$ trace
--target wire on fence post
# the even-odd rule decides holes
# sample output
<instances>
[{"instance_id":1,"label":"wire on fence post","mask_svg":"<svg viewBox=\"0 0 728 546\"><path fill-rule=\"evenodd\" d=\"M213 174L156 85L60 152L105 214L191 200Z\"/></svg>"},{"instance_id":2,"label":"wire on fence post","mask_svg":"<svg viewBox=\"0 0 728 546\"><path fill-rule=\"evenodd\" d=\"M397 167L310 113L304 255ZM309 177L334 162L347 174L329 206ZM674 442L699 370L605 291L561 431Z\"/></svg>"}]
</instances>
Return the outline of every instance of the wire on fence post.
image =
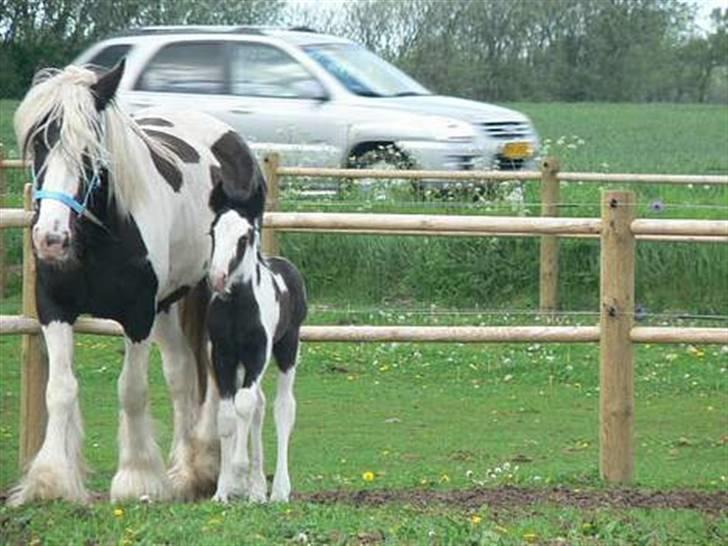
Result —
<instances>
[{"instance_id":1,"label":"wire on fence post","mask_svg":"<svg viewBox=\"0 0 728 546\"><path fill-rule=\"evenodd\" d=\"M634 466L633 434L634 412L634 361L631 334L634 317L635 239L630 227L635 215L635 193L622 191L603 191L602 198L601 268L600 277L600 476L609 482L626 483L632 481Z\"/></svg>"},{"instance_id":2,"label":"wire on fence post","mask_svg":"<svg viewBox=\"0 0 728 546\"><path fill-rule=\"evenodd\" d=\"M274 212L278 210L279 206L279 192L280 194L278 169L280 164L280 158L279 154L274 152L266 155L264 159L264 171L267 184L267 193L265 210L269 212ZM280 249L276 230L269 227L262 230L262 249L265 254L269 256L276 256L280 254Z\"/></svg>"},{"instance_id":3,"label":"wire on fence post","mask_svg":"<svg viewBox=\"0 0 728 546\"><path fill-rule=\"evenodd\" d=\"M22 350L20 422L19 463L22 471L40 449L44 438L47 416L45 401L45 391L48 378L48 365L44 342L40 334L29 334L22 337ZM23 228L23 250L22 307L24 316L37 319L36 302L36 268L32 249L31 226ZM26 211L32 210L31 184L26 184L24 191L24 207Z\"/></svg>"},{"instance_id":4,"label":"wire on fence post","mask_svg":"<svg viewBox=\"0 0 728 546\"><path fill-rule=\"evenodd\" d=\"M559 242L556 235L542 235L540 243L539 307L541 312L549 312L558 310ZM554 217L558 216L558 205L560 198L560 186L558 177L559 165L557 158L549 157L544 159L541 165L541 216Z\"/></svg>"}]
</instances>

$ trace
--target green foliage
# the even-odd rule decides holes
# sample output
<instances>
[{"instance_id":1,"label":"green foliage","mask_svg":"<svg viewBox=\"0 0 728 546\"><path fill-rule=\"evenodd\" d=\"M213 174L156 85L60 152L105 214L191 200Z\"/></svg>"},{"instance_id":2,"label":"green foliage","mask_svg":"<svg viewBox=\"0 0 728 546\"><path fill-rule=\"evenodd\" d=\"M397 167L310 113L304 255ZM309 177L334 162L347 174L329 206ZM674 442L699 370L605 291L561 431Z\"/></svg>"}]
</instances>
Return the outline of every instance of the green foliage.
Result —
<instances>
[{"instance_id":1,"label":"green foliage","mask_svg":"<svg viewBox=\"0 0 728 546\"><path fill-rule=\"evenodd\" d=\"M726 78L719 68L727 65L724 42L726 10L713 13L711 32L707 34L695 26L694 9L688 2L677 0L637 0L621 2L607 2L599 0L563 0L544 2L525 0L411 0L407 3L384 0L362 0L350 3L340 20L328 18L321 21L327 30L354 38L396 63L435 91L486 100L637 101L670 101L701 102L708 99L725 102L728 95L709 93L710 88L720 89Z\"/></svg>"},{"instance_id":2,"label":"green foliage","mask_svg":"<svg viewBox=\"0 0 728 546\"><path fill-rule=\"evenodd\" d=\"M275 21L284 5L284 0L209 0L205 2L194 0L126 0L119 2L107 0L76 0L72 2L53 0L8 0L3 2L0 14L0 33L3 37L0 54L0 98L21 97L29 86L33 75L38 69L50 66L63 67L84 49L96 41L120 30L146 25L195 24L260 24Z\"/></svg>"}]
</instances>

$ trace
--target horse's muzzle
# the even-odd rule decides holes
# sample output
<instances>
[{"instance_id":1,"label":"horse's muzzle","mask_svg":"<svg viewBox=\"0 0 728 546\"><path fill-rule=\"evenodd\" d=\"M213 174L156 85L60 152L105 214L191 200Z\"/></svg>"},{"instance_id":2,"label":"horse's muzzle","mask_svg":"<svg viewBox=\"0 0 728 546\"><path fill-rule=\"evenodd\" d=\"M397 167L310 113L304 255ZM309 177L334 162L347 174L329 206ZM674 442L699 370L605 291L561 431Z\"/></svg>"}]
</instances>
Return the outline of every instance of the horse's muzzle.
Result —
<instances>
[{"instance_id":1,"label":"horse's muzzle","mask_svg":"<svg viewBox=\"0 0 728 546\"><path fill-rule=\"evenodd\" d=\"M34 229L33 234L33 240L36 252L38 258L45 261L61 261L67 258L70 250L70 235L67 231L48 233L43 234Z\"/></svg>"},{"instance_id":2,"label":"horse's muzzle","mask_svg":"<svg viewBox=\"0 0 728 546\"><path fill-rule=\"evenodd\" d=\"M211 287L214 292L219 294L224 292L226 287L228 277L226 273L222 272L220 273L214 272L216 273L211 272L209 275L209 283Z\"/></svg>"}]
</instances>

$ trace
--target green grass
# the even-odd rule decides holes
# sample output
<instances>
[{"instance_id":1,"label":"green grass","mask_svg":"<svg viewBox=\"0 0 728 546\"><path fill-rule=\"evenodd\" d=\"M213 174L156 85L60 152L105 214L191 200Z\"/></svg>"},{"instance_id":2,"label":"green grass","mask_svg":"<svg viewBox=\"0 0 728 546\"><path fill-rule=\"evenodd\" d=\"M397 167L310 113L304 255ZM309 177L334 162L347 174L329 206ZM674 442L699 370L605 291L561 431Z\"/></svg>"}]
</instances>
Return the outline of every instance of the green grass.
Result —
<instances>
[{"instance_id":1,"label":"green grass","mask_svg":"<svg viewBox=\"0 0 728 546\"><path fill-rule=\"evenodd\" d=\"M504 486L543 487L564 486L588 491L604 487L598 477L598 347L592 345L329 344L305 344L297 383L298 417L291 450L291 473L295 491L403 489L414 488L440 490ZM314 543L474 544L552 544L560 536L570 544L714 544L728 538L728 519L693 511L580 509L548 505L499 510L483 506L473 510L434 505L423 507L398 504L381 508L320 505L297 501L286 507L215 506L209 503L123 506L123 516L114 516L114 506L103 502L84 509L57 502L13 510L0 507L0 536L6 532L6 543L27 543L40 536L44 543L221 544L244 532L243 544L282 544L303 533ZM728 353L723 347L639 346L636 361L636 486L650 490L681 488L726 491L728 404ZM79 336L75 358L86 430L85 453L93 471L88 480L92 490L107 491L116 465L116 379L120 368L122 341L114 338ZM19 338L4 337L0 339L0 489L17 480ZM160 444L165 450L171 438L171 414L156 352L151 367L151 398ZM377 313L359 318L368 323L416 323L425 318ZM274 468L274 432L269 408L265 433L268 474ZM478 319L487 324L522 324L523 318L482 316ZM310 323L334 323L339 314L316 309ZM274 397L273 373L264 384L270 403ZM1 313L17 312L17 299L1 305ZM376 478L368 483L362 473L371 471Z\"/></svg>"},{"instance_id":2,"label":"green grass","mask_svg":"<svg viewBox=\"0 0 728 546\"><path fill-rule=\"evenodd\" d=\"M376 508L355 508L347 506L322 506L305 503L295 503L289 506L223 506L203 503L194 505L159 506L135 505L114 508L110 506L75 507L64 504L53 504L25 510L21 517L9 513L4 523L8 538L19 544L171 544L204 545L241 544L250 545L289 544L373 545L378 544L419 545L427 544L446 545L520 546L526 544L566 544L573 546L627 545L662 546L680 544L693 546L721 544L728 535L728 525L724 518L701 516L687 510L672 510L657 513L645 510L616 511L607 509L595 513L538 505L532 514L496 513L485 507L476 510L455 512L438 507L391 506ZM0 525L4 517L0 511Z\"/></svg>"}]
</instances>

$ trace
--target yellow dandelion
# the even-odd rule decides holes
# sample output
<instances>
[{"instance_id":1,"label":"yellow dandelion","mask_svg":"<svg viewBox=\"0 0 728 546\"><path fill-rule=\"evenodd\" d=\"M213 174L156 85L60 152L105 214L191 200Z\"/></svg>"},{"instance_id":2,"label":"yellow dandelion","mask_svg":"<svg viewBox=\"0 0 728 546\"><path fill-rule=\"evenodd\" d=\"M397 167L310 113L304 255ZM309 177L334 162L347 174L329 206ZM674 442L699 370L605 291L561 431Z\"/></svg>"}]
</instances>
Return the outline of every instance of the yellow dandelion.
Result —
<instances>
[{"instance_id":1,"label":"yellow dandelion","mask_svg":"<svg viewBox=\"0 0 728 546\"><path fill-rule=\"evenodd\" d=\"M362 475L362 479L365 481L370 482L374 480L375 478L375 474L371 471L365 471Z\"/></svg>"},{"instance_id":2,"label":"yellow dandelion","mask_svg":"<svg viewBox=\"0 0 728 546\"><path fill-rule=\"evenodd\" d=\"M524 541L528 543L535 543L538 539L539 538L537 534L532 532L528 532L530 533L525 533L523 536Z\"/></svg>"},{"instance_id":3,"label":"yellow dandelion","mask_svg":"<svg viewBox=\"0 0 728 546\"><path fill-rule=\"evenodd\" d=\"M473 515L470 517L470 521L472 525L477 525L481 523L482 519L482 517L478 515Z\"/></svg>"},{"instance_id":4,"label":"yellow dandelion","mask_svg":"<svg viewBox=\"0 0 728 546\"><path fill-rule=\"evenodd\" d=\"M447 474L443 474L440 478L440 482L442 483L446 483L450 482L450 478Z\"/></svg>"},{"instance_id":5,"label":"yellow dandelion","mask_svg":"<svg viewBox=\"0 0 728 546\"><path fill-rule=\"evenodd\" d=\"M117 518L122 518L124 515L124 511L123 509L119 507L120 508L115 508L113 511L113 515Z\"/></svg>"}]
</instances>

